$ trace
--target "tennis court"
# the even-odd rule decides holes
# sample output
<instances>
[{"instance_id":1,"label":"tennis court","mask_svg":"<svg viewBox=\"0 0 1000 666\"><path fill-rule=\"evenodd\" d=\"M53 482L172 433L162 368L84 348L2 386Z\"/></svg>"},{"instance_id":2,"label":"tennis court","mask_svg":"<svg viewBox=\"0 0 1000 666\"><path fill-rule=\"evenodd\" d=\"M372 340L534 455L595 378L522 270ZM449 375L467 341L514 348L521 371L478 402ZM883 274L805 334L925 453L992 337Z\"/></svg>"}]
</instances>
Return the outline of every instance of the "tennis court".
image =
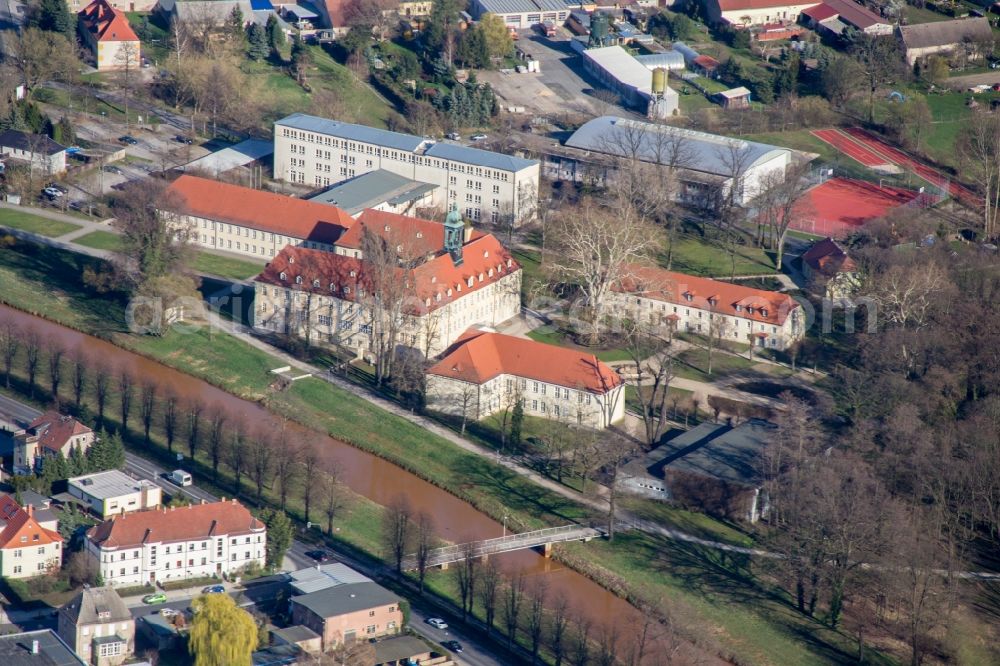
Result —
<instances>
[{"instance_id":1,"label":"tennis court","mask_svg":"<svg viewBox=\"0 0 1000 666\"><path fill-rule=\"evenodd\" d=\"M879 185L866 181L843 178L833 178L813 188L803 196L795 206L794 219L791 228L813 234L841 238L846 236L869 221L880 218L897 208L906 205L921 205L921 194L915 191Z\"/></svg>"}]
</instances>

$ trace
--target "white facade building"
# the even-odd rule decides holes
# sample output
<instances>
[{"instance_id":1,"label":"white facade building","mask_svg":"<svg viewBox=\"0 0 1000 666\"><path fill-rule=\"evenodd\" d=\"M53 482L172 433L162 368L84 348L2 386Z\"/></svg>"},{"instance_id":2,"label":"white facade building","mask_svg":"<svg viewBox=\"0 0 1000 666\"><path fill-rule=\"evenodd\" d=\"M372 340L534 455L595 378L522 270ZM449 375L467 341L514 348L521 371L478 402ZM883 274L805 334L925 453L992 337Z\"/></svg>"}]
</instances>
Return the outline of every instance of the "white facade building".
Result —
<instances>
[{"instance_id":1,"label":"white facade building","mask_svg":"<svg viewBox=\"0 0 1000 666\"><path fill-rule=\"evenodd\" d=\"M276 179L318 187L326 187L380 169L417 181L435 185L433 204L443 210L457 206L468 219L496 222L512 219L517 223L531 219L536 212L539 183L539 162L450 143L297 113L277 121L274 130L274 175Z\"/></svg>"},{"instance_id":2,"label":"white facade building","mask_svg":"<svg viewBox=\"0 0 1000 666\"><path fill-rule=\"evenodd\" d=\"M527 29L549 20L557 25L563 24L569 16L570 8L563 0L473 0L471 10L476 19L480 19L485 13L493 14L501 17L507 26L516 29Z\"/></svg>"},{"instance_id":3,"label":"white facade building","mask_svg":"<svg viewBox=\"0 0 1000 666\"><path fill-rule=\"evenodd\" d=\"M92 512L104 519L114 515L146 510L158 507L162 500L162 492L159 486L146 479L135 479L117 469L100 472L68 479L68 493L84 502Z\"/></svg>"},{"instance_id":4,"label":"white facade building","mask_svg":"<svg viewBox=\"0 0 1000 666\"><path fill-rule=\"evenodd\" d=\"M235 500L144 512L115 517L87 531L86 552L98 566L105 584L114 586L133 585L189 578L226 575L239 572L249 565L264 566L266 554L266 526Z\"/></svg>"},{"instance_id":5,"label":"white facade building","mask_svg":"<svg viewBox=\"0 0 1000 666\"><path fill-rule=\"evenodd\" d=\"M632 266L626 279L612 287L608 310L618 316L661 326L668 331L683 331L756 346L783 350L803 337L806 323L802 306L786 294L747 287L732 283L687 275L650 267Z\"/></svg>"},{"instance_id":6,"label":"white facade building","mask_svg":"<svg viewBox=\"0 0 1000 666\"><path fill-rule=\"evenodd\" d=\"M601 429L624 419L624 384L615 371L592 355L575 350L492 332L470 330L463 335L449 353L426 372L426 395L429 409L474 421L512 407L520 400L525 414Z\"/></svg>"}]
</instances>

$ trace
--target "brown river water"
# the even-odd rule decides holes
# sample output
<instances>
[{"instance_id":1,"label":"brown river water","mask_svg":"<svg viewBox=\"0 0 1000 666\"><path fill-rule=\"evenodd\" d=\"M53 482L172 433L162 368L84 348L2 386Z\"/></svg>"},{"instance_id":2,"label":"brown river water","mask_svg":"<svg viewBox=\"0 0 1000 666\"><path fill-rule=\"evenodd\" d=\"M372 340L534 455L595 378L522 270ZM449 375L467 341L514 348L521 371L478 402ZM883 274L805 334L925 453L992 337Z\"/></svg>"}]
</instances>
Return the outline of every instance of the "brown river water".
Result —
<instances>
[{"instance_id":1,"label":"brown river water","mask_svg":"<svg viewBox=\"0 0 1000 666\"><path fill-rule=\"evenodd\" d=\"M433 516L440 536L449 541L457 542L502 536L503 526L460 499L394 464L339 440L309 431L308 438L317 441L323 457L335 464L344 483L353 491L383 505L403 493L415 511L426 511ZM208 409L216 405L229 413L229 420L239 420L248 431L265 431L279 426L280 419L264 407L237 397L206 382L91 336L0 304L0 316L12 319L22 326L31 326L45 338L58 340L67 350L82 349L89 357L102 359L113 367L127 369L144 381L154 377L161 391L169 389L186 399L198 398ZM626 601L612 594L584 576L531 550L505 554L497 557L505 569L522 571L529 577L542 577L548 585L548 599L561 595L567 599L572 615L590 618L593 626L592 637L600 637L600 627L610 622L617 625L621 646L631 642L642 624L640 612ZM643 663L648 664L668 663L661 651L654 650ZM684 663L689 660L675 654L671 663ZM700 654L697 661L705 664L707 655ZM306 434L305 428L295 424L294 428ZM720 663L709 657L707 662Z\"/></svg>"}]
</instances>

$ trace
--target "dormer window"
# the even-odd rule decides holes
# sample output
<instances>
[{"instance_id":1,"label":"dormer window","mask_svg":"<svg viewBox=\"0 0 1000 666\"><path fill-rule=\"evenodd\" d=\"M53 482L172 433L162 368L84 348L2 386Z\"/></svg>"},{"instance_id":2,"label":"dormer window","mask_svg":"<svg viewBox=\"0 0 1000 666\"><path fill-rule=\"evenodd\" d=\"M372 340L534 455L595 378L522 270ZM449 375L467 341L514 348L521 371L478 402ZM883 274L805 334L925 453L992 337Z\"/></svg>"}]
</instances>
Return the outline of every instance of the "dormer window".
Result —
<instances>
[{"instance_id":1,"label":"dormer window","mask_svg":"<svg viewBox=\"0 0 1000 666\"><path fill-rule=\"evenodd\" d=\"M767 317L768 315L768 310L765 308L761 308L760 311L761 316L763 317Z\"/></svg>"},{"instance_id":2,"label":"dormer window","mask_svg":"<svg viewBox=\"0 0 1000 666\"><path fill-rule=\"evenodd\" d=\"M429 307L431 304L431 300L430 298L426 298L425 301L425 306Z\"/></svg>"},{"instance_id":3,"label":"dormer window","mask_svg":"<svg viewBox=\"0 0 1000 666\"><path fill-rule=\"evenodd\" d=\"M449 288L446 293L447 296L450 297L453 295L453 290Z\"/></svg>"},{"instance_id":4,"label":"dormer window","mask_svg":"<svg viewBox=\"0 0 1000 666\"><path fill-rule=\"evenodd\" d=\"M329 289L331 292L335 292L336 290L336 284L332 282L329 285Z\"/></svg>"},{"instance_id":5,"label":"dormer window","mask_svg":"<svg viewBox=\"0 0 1000 666\"><path fill-rule=\"evenodd\" d=\"M423 238L423 233L418 231L416 234L416 238L421 239Z\"/></svg>"},{"instance_id":6,"label":"dormer window","mask_svg":"<svg viewBox=\"0 0 1000 666\"><path fill-rule=\"evenodd\" d=\"M320 286L320 282L318 279L314 279L313 282L313 288L314 288L318 289Z\"/></svg>"},{"instance_id":7,"label":"dormer window","mask_svg":"<svg viewBox=\"0 0 1000 666\"><path fill-rule=\"evenodd\" d=\"M442 296L440 292L437 292L435 295L435 300L439 302L441 300Z\"/></svg>"},{"instance_id":8,"label":"dormer window","mask_svg":"<svg viewBox=\"0 0 1000 666\"><path fill-rule=\"evenodd\" d=\"M491 267L488 272L488 277L492 278L494 274L494 271Z\"/></svg>"},{"instance_id":9,"label":"dormer window","mask_svg":"<svg viewBox=\"0 0 1000 666\"><path fill-rule=\"evenodd\" d=\"M399 243L396 247L396 251L397 253L401 253L403 248L404 247L400 244Z\"/></svg>"},{"instance_id":10,"label":"dormer window","mask_svg":"<svg viewBox=\"0 0 1000 666\"><path fill-rule=\"evenodd\" d=\"M484 278L484 277L483 273L479 273L478 276L478 281L482 282Z\"/></svg>"},{"instance_id":11,"label":"dormer window","mask_svg":"<svg viewBox=\"0 0 1000 666\"><path fill-rule=\"evenodd\" d=\"M486 258L489 258L489 252L490 251L486 250L483 255L485 259Z\"/></svg>"},{"instance_id":12,"label":"dormer window","mask_svg":"<svg viewBox=\"0 0 1000 666\"><path fill-rule=\"evenodd\" d=\"M754 309L752 305L748 305L746 308L747 314L752 315L754 311Z\"/></svg>"},{"instance_id":13,"label":"dormer window","mask_svg":"<svg viewBox=\"0 0 1000 666\"><path fill-rule=\"evenodd\" d=\"M355 270L351 270L350 273L350 277L354 278L355 276L356 278L356 272Z\"/></svg>"},{"instance_id":14,"label":"dormer window","mask_svg":"<svg viewBox=\"0 0 1000 666\"><path fill-rule=\"evenodd\" d=\"M436 283L437 279L436 276L432 276L431 279L431 284Z\"/></svg>"},{"instance_id":15,"label":"dormer window","mask_svg":"<svg viewBox=\"0 0 1000 666\"><path fill-rule=\"evenodd\" d=\"M281 272L279 276L282 281L286 281L287 279L287 275L285 272Z\"/></svg>"},{"instance_id":16,"label":"dormer window","mask_svg":"<svg viewBox=\"0 0 1000 666\"><path fill-rule=\"evenodd\" d=\"M296 276L295 281L296 284L302 284L302 277L300 276Z\"/></svg>"},{"instance_id":17,"label":"dormer window","mask_svg":"<svg viewBox=\"0 0 1000 666\"><path fill-rule=\"evenodd\" d=\"M508 258L506 262L506 266L509 268L510 267L512 267L512 259Z\"/></svg>"},{"instance_id":18,"label":"dormer window","mask_svg":"<svg viewBox=\"0 0 1000 666\"><path fill-rule=\"evenodd\" d=\"M288 261L289 264L293 264L295 263L295 259L294 256L289 256Z\"/></svg>"},{"instance_id":19,"label":"dormer window","mask_svg":"<svg viewBox=\"0 0 1000 666\"><path fill-rule=\"evenodd\" d=\"M687 291L684 295L685 300L689 302L693 301L693 294Z\"/></svg>"},{"instance_id":20,"label":"dormer window","mask_svg":"<svg viewBox=\"0 0 1000 666\"><path fill-rule=\"evenodd\" d=\"M344 286L343 289L343 293L347 294L351 293L349 292L351 291L349 286Z\"/></svg>"},{"instance_id":21,"label":"dormer window","mask_svg":"<svg viewBox=\"0 0 1000 666\"><path fill-rule=\"evenodd\" d=\"M742 312L743 306L740 304L736 304L735 307L735 311L738 312Z\"/></svg>"},{"instance_id":22,"label":"dormer window","mask_svg":"<svg viewBox=\"0 0 1000 666\"><path fill-rule=\"evenodd\" d=\"M470 276L467 281L467 285L470 287L472 287L474 283L474 281L473 277Z\"/></svg>"},{"instance_id":23,"label":"dormer window","mask_svg":"<svg viewBox=\"0 0 1000 666\"><path fill-rule=\"evenodd\" d=\"M384 231L386 232L389 232L390 230L390 225L386 224L384 227Z\"/></svg>"},{"instance_id":24,"label":"dormer window","mask_svg":"<svg viewBox=\"0 0 1000 666\"><path fill-rule=\"evenodd\" d=\"M708 299L708 302L710 306L714 307L716 306L718 302L716 298L712 297Z\"/></svg>"}]
</instances>

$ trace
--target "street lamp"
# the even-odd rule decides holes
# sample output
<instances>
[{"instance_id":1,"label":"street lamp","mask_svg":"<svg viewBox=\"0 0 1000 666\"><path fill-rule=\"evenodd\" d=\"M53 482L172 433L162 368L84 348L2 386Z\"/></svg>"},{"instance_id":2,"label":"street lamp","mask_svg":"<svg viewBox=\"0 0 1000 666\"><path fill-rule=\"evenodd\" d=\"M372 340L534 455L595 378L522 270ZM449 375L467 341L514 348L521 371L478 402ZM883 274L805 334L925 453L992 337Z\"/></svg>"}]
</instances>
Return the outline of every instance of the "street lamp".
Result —
<instances>
[{"instance_id":1,"label":"street lamp","mask_svg":"<svg viewBox=\"0 0 1000 666\"><path fill-rule=\"evenodd\" d=\"M503 538L507 537L506 536L506 524L509 516L508 515L506 511L503 514L502 518L503 530Z\"/></svg>"}]
</instances>

